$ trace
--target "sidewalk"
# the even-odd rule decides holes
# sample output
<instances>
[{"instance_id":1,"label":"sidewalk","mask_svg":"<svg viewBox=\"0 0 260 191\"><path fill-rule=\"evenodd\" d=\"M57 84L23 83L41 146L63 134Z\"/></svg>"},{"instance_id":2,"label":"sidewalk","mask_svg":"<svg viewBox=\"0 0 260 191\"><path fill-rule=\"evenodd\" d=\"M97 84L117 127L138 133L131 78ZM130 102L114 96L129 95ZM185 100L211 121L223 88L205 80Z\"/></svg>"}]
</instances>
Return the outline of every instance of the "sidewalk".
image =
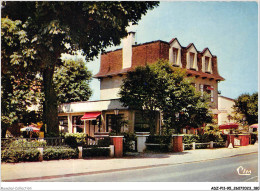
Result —
<instances>
[{"instance_id":1,"label":"sidewalk","mask_svg":"<svg viewBox=\"0 0 260 191\"><path fill-rule=\"evenodd\" d=\"M214 149L188 150L183 152L175 153L158 154L150 153L145 153L134 156L130 156L121 158L99 158L81 159L59 160L52 161L34 162L17 163L13 164L7 163L3 163L1 166L1 177L2 181L31 181L39 179L45 179L47 183L50 178L66 176L75 176L80 175L106 172L128 170L136 168L149 168L157 166L170 165L195 162L215 159L258 152L258 144L230 149L226 148Z\"/></svg>"}]
</instances>

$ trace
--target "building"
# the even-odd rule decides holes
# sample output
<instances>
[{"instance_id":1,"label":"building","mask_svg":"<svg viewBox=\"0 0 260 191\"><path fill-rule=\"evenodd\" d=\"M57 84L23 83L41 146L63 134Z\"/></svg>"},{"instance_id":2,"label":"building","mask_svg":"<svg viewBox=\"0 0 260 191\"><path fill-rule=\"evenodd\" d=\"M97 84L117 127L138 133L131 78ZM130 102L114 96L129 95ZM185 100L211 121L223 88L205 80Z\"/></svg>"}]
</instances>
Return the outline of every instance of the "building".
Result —
<instances>
[{"instance_id":1,"label":"building","mask_svg":"<svg viewBox=\"0 0 260 191\"><path fill-rule=\"evenodd\" d=\"M127 37L123 41L123 48L101 54L101 63L100 70L94 77L100 79L100 101L92 102L81 102L64 104L59 107L59 117L60 123L64 131L69 132L84 132L93 137L94 132L108 132L113 125L115 118L114 110L119 108L119 116L127 122L126 126L122 127L122 131L128 131L133 132L138 130L142 130L147 126L147 122L143 119L138 111L132 111L121 106L118 95L122 81L126 76L127 72L132 70L136 67L154 63L160 59L168 60L173 66L187 69L187 77L191 76L195 78L194 85L197 91L206 92L211 95L211 108L213 113L217 115L218 113L218 83L225 79L218 74L217 58L207 47L202 51L198 51L193 43L190 44L186 47L181 46L177 38L173 38L170 42L161 41L161 40L149 42L141 44L135 44L135 32L130 32ZM157 133L160 131L161 121L161 115L158 113Z\"/></svg>"},{"instance_id":2,"label":"building","mask_svg":"<svg viewBox=\"0 0 260 191\"><path fill-rule=\"evenodd\" d=\"M218 109L220 113L218 115L218 125L221 125L226 123L230 123L237 122L233 120L232 117L229 117L233 114L234 110L233 107L235 103L234 99L226 97L225 96L219 95L218 98Z\"/></svg>"}]
</instances>

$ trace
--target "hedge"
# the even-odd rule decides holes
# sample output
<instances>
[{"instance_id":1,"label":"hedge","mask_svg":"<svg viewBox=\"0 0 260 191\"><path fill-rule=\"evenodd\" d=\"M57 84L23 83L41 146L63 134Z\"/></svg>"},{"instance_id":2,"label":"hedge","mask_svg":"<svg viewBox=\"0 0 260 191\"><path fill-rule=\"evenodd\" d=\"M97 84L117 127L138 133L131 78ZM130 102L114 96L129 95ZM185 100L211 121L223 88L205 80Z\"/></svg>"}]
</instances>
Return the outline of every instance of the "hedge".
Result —
<instances>
[{"instance_id":1,"label":"hedge","mask_svg":"<svg viewBox=\"0 0 260 191\"><path fill-rule=\"evenodd\" d=\"M146 146L146 150L150 151L159 152L169 152L169 149L171 141L171 136L149 136L146 141L146 143L148 143ZM153 144L159 144L157 145L149 145L149 143Z\"/></svg>"},{"instance_id":2,"label":"hedge","mask_svg":"<svg viewBox=\"0 0 260 191\"><path fill-rule=\"evenodd\" d=\"M105 156L109 156L110 152L110 148L103 148L94 147L90 148L83 148L82 155L84 158L87 157Z\"/></svg>"},{"instance_id":3,"label":"hedge","mask_svg":"<svg viewBox=\"0 0 260 191\"><path fill-rule=\"evenodd\" d=\"M46 160L50 160L67 159L78 158L78 149L76 149L68 147L50 147L45 149L44 148L43 155L43 159Z\"/></svg>"},{"instance_id":4,"label":"hedge","mask_svg":"<svg viewBox=\"0 0 260 191\"><path fill-rule=\"evenodd\" d=\"M13 163L17 162L32 161L38 161L39 159L40 152L36 149L28 149L24 150L20 149L13 149L9 148L11 149L6 149L1 151L1 161L4 162L9 162Z\"/></svg>"},{"instance_id":5,"label":"hedge","mask_svg":"<svg viewBox=\"0 0 260 191\"><path fill-rule=\"evenodd\" d=\"M135 146L136 148L135 142L136 144L137 139L136 135L132 133L124 133L123 144L123 151L125 155L127 151L128 152L132 152L136 150L136 149Z\"/></svg>"},{"instance_id":6,"label":"hedge","mask_svg":"<svg viewBox=\"0 0 260 191\"><path fill-rule=\"evenodd\" d=\"M87 136L85 133L66 133L65 136L65 144L66 144L72 147L82 146L82 145L86 144L86 140Z\"/></svg>"}]
</instances>

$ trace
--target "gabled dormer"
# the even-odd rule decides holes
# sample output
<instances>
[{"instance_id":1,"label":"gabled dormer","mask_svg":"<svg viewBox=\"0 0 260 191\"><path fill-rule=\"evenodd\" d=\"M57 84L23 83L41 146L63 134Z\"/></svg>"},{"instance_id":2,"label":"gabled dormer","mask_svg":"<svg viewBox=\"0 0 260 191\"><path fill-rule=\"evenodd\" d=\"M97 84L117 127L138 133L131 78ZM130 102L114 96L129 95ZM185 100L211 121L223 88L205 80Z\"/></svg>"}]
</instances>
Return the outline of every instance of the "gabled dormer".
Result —
<instances>
[{"instance_id":1,"label":"gabled dormer","mask_svg":"<svg viewBox=\"0 0 260 191\"><path fill-rule=\"evenodd\" d=\"M202 72L208 73L211 74L213 73L212 66L212 55L209 49L207 48L206 48L201 52L202 54Z\"/></svg>"},{"instance_id":2,"label":"gabled dormer","mask_svg":"<svg viewBox=\"0 0 260 191\"><path fill-rule=\"evenodd\" d=\"M181 46L177 38L173 38L169 43L170 44L169 53L169 64L170 62L173 66L182 67L181 58Z\"/></svg>"},{"instance_id":3,"label":"gabled dormer","mask_svg":"<svg viewBox=\"0 0 260 191\"><path fill-rule=\"evenodd\" d=\"M191 44L190 44L186 47L187 51L186 56L187 63L186 68L189 69L198 71L197 57L198 53L197 49L196 48L192 42Z\"/></svg>"}]
</instances>

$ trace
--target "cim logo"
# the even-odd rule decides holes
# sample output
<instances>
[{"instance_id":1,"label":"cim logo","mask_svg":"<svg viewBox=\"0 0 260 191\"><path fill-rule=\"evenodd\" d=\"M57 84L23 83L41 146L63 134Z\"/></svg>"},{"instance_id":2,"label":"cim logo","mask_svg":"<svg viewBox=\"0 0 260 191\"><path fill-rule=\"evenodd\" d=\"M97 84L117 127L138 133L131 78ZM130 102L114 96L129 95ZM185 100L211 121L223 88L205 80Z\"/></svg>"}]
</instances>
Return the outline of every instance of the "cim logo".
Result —
<instances>
[{"instance_id":1,"label":"cim logo","mask_svg":"<svg viewBox=\"0 0 260 191\"><path fill-rule=\"evenodd\" d=\"M251 170L248 170L241 166L240 165L237 169L238 175L251 175Z\"/></svg>"}]
</instances>

